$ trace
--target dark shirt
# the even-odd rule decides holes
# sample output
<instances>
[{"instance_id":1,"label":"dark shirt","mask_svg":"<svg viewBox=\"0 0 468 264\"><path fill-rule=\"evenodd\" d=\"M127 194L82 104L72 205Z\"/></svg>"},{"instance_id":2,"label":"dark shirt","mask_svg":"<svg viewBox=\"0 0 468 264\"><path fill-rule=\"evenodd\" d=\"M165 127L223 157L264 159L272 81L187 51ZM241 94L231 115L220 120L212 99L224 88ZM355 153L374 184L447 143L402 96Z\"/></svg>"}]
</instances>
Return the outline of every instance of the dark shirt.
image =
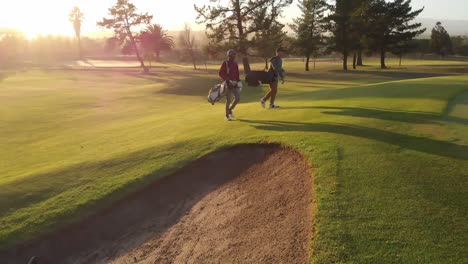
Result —
<instances>
[{"instance_id":1,"label":"dark shirt","mask_svg":"<svg viewBox=\"0 0 468 264\"><path fill-rule=\"evenodd\" d=\"M270 59L270 67L269 71L273 71L275 75L275 77L277 77L279 76L282 81L284 78L284 71L282 67L282 61L281 57L277 56L274 57Z\"/></svg>"},{"instance_id":2,"label":"dark shirt","mask_svg":"<svg viewBox=\"0 0 468 264\"><path fill-rule=\"evenodd\" d=\"M229 76L228 76L226 64L226 60L222 65L219 71L219 76L224 80L236 81L240 81L240 75L238 65L235 61L227 61L227 63L229 67Z\"/></svg>"}]
</instances>

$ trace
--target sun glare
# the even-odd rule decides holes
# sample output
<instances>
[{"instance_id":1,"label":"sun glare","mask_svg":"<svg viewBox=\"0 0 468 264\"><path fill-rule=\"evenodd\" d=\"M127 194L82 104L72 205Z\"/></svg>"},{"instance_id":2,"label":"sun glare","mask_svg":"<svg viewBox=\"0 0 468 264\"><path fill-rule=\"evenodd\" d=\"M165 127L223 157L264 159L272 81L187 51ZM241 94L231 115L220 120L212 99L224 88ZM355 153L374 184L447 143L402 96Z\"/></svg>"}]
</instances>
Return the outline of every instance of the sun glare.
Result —
<instances>
[{"instance_id":1,"label":"sun glare","mask_svg":"<svg viewBox=\"0 0 468 264\"><path fill-rule=\"evenodd\" d=\"M59 34L70 35L70 31L66 11L71 2L58 0L36 1L30 1L18 0L16 1L9 1L8 8L3 9L0 12L0 27L14 29L22 32L26 38L30 39L42 35Z\"/></svg>"},{"instance_id":2,"label":"sun glare","mask_svg":"<svg viewBox=\"0 0 468 264\"><path fill-rule=\"evenodd\" d=\"M85 0L45 0L41 1L25 0L17 0L8 2L8 8L4 8L0 9L0 29L5 28L17 30L22 32L26 38L31 39L41 35L59 35L74 36L73 28L68 19L68 15L74 6L78 6L85 15L85 19L82 25L82 31L83 35L99 35L103 30L96 26L96 22L106 16L108 12L108 8L116 2L115 0L83 1ZM133 0L132 2L136 5L140 12L147 12L154 16L153 23L161 24L166 30L176 30L182 28L185 22L190 22L195 30L201 28L195 24L195 14L192 4L188 4L183 0L185 5L181 5L182 0L179 1L175 0L171 1L155 0L150 2L146 0Z\"/></svg>"}]
</instances>

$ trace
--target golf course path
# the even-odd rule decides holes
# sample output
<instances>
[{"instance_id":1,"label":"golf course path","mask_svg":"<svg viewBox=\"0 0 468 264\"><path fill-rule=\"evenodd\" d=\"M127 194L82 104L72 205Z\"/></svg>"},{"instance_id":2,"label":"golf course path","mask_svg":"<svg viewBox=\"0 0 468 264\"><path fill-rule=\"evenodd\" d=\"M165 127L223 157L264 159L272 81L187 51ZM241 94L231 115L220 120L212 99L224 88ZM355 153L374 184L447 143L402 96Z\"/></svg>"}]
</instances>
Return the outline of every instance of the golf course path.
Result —
<instances>
[{"instance_id":1,"label":"golf course path","mask_svg":"<svg viewBox=\"0 0 468 264\"><path fill-rule=\"evenodd\" d=\"M164 178L110 208L83 221L44 238L19 247L4 256L8 263L26 263L31 256L37 256L38 263L308 263L310 256L310 243L313 230L312 205L312 171L306 159L298 152L280 145L264 144L260 145L243 145L219 151L199 159L175 174Z\"/></svg>"}]
</instances>

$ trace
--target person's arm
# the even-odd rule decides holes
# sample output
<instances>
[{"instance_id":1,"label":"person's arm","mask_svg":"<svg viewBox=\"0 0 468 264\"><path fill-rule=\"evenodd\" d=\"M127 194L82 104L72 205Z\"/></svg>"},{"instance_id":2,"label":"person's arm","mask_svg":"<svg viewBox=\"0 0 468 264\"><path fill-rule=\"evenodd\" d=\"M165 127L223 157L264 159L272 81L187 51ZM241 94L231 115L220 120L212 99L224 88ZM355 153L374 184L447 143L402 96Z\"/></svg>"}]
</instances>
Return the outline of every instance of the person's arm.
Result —
<instances>
[{"instance_id":1,"label":"person's arm","mask_svg":"<svg viewBox=\"0 0 468 264\"><path fill-rule=\"evenodd\" d=\"M284 60L280 59L281 65L280 71L281 73L280 75L283 82L284 83L285 76L284 75L285 71L282 66L283 65L283 61Z\"/></svg>"},{"instance_id":2,"label":"person's arm","mask_svg":"<svg viewBox=\"0 0 468 264\"><path fill-rule=\"evenodd\" d=\"M237 81L239 82L240 80L240 73L238 64L236 62L235 66L236 80Z\"/></svg>"},{"instance_id":3,"label":"person's arm","mask_svg":"<svg viewBox=\"0 0 468 264\"><path fill-rule=\"evenodd\" d=\"M226 81L227 81L229 77L228 76L227 72L226 63L223 62L223 63L219 71L219 75L221 78L222 79Z\"/></svg>"}]
</instances>

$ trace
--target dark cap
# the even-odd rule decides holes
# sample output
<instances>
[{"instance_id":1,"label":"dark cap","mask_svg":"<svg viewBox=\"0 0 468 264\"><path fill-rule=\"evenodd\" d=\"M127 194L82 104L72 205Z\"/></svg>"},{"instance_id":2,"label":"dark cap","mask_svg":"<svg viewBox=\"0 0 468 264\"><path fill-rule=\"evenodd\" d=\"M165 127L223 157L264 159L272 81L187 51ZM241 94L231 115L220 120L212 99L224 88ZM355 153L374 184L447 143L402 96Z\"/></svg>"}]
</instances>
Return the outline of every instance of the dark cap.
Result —
<instances>
[{"instance_id":1,"label":"dark cap","mask_svg":"<svg viewBox=\"0 0 468 264\"><path fill-rule=\"evenodd\" d=\"M276 51L279 52L286 52L288 51L284 48L283 47L279 47L279 49L278 47Z\"/></svg>"}]
</instances>

